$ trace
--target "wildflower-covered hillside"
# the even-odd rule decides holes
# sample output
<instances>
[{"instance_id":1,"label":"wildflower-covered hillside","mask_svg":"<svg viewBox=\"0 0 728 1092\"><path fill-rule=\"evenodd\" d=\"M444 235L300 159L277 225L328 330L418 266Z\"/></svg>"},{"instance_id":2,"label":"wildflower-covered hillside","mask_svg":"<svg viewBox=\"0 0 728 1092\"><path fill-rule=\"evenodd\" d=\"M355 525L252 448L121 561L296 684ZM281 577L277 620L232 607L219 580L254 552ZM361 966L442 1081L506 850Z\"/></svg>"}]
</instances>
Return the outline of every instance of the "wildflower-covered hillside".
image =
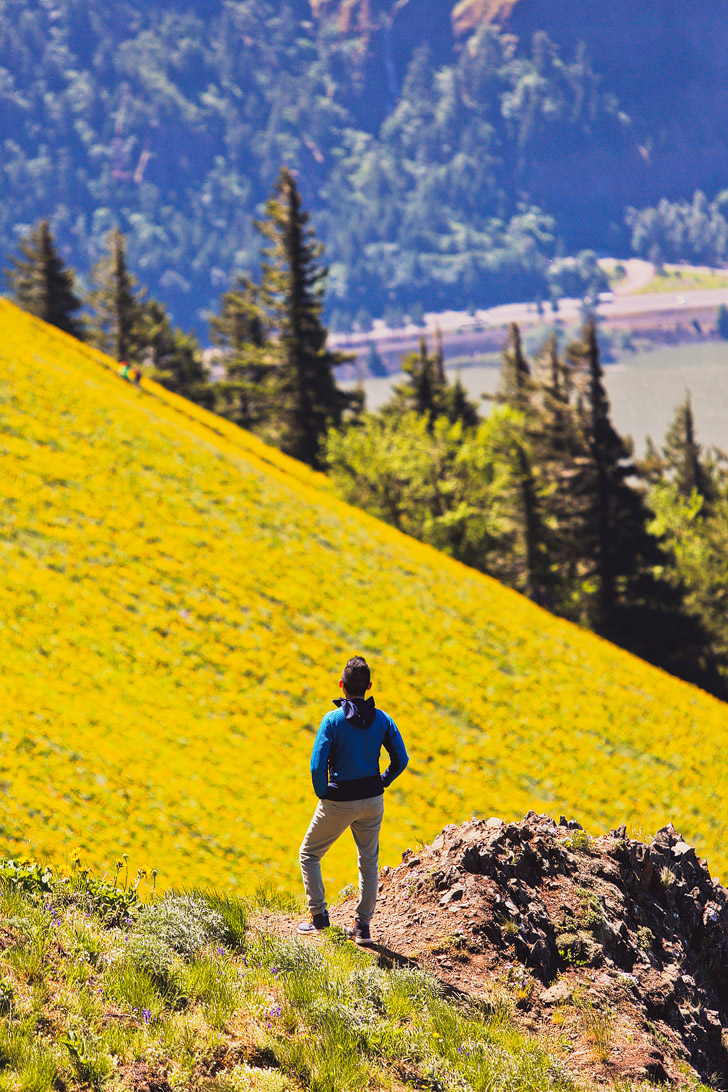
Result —
<instances>
[{"instance_id":1,"label":"wildflower-covered hillside","mask_svg":"<svg viewBox=\"0 0 728 1092\"><path fill-rule=\"evenodd\" d=\"M429 840L442 823L495 813L512 817L529 809L575 812L594 828L626 823L653 829L673 818L719 871L725 864L728 719L725 705L540 610L525 599L334 499L324 480L228 424L149 384L140 392L118 378L113 363L0 301L0 466L3 593L0 598L3 852L63 859L73 846L102 870L126 850L132 865L158 869L160 884L296 884L297 848L314 803L307 771L313 733L336 691L340 665L355 650L372 659L375 699L397 719L411 752L411 767L387 794L382 859L387 864L418 838ZM329 879L339 885L353 878L352 850L342 843L327 858Z\"/></svg>"}]
</instances>

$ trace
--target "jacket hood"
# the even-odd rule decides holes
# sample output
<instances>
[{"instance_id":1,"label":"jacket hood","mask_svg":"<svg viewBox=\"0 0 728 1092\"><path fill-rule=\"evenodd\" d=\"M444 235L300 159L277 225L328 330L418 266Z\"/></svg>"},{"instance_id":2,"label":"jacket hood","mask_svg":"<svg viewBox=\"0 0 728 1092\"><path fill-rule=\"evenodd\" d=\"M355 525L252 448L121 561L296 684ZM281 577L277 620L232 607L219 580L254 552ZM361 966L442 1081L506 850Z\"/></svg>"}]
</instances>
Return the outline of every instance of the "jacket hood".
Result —
<instances>
[{"instance_id":1,"label":"jacket hood","mask_svg":"<svg viewBox=\"0 0 728 1092\"><path fill-rule=\"evenodd\" d=\"M334 700L335 705L343 709L345 717L353 726L365 730L371 726L375 719L376 711L374 697L368 699L358 698L347 698Z\"/></svg>"}]
</instances>

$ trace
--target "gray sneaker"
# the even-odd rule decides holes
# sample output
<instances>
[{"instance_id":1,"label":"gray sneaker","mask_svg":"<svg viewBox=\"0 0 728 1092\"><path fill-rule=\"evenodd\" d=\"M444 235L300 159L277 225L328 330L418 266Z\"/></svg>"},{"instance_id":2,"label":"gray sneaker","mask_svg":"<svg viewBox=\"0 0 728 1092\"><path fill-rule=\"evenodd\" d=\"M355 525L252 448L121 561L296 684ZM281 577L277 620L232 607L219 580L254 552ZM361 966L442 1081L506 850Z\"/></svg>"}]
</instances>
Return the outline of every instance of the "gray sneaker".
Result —
<instances>
[{"instance_id":1,"label":"gray sneaker","mask_svg":"<svg viewBox=\"0 0 728 1092\"><path fill-rule=\"evenodd\" d=\"M370 932L369 925L362 922L358 919L355 919L354 924L346 929L347 934L357 945L364 946L373 946L374 943L371 937Z\"/></svg>"},{"instance_id":2,"label":"gray sneaker","mask_svg":"<svg viewBox=\"0 0 728 1092\"><path fill-rule=\"evenodd\" d=\"M321 913L316 915L311 915L308 921L299 923L297 927L298 932L304 934L316 934L329 927L330 923L328 912L326 910Z\"/></svg>"}]
</instances>

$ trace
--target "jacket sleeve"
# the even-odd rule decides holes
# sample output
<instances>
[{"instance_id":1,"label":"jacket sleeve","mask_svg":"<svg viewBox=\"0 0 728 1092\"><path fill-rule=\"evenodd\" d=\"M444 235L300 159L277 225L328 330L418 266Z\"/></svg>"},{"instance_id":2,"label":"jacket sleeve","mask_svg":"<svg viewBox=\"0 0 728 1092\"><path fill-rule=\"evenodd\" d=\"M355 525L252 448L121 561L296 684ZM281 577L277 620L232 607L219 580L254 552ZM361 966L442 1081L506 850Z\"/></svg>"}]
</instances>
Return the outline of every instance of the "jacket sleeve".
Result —
<instances>
[{"instance_id":1,"label":"jacket sleeve","mask_svg":"<svg viewBox=\"0 0 728 1092\"><path fill-rule=\"evenodd\" d=\"M382 776L382 784L386 788L401 774L408 764L409 758L401 735L395 724L390 718L388 727L384 737L383 744L390 757L390 764Z\"/></svg>"},{"instance_id":2,"label":"jacket sleeve","mask_svg":"<svg viewBox=\"0 0 728 1092\"><path fill-rule=\"evenodd\" d=\"M323 717L313 747L310 765L311 775L314 791L319 798L325 798L328 785L328 763L332 742L331 728L327 716Z\"/></svg>"}]
</instances>

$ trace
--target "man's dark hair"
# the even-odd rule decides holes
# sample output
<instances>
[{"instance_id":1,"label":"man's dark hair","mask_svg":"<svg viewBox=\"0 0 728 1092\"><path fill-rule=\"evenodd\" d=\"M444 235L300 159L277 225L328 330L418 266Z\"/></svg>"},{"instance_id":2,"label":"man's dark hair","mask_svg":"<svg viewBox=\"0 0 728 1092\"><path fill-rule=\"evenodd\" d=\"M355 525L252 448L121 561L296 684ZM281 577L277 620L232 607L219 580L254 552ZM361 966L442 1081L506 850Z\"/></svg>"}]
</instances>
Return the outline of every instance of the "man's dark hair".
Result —
<instances>
[{"instance_id":1,"label":"man's dark hair","mask_svg":"<svg viewBox=\"0 0 728 1092\"><path fill-rule=\"evenodd\" d=\"M341 676L346 692L354 696L364 696L370 682L370 669L365 659L360 656L355 656L347 661Z\"/></svg>"}]
</instances>

